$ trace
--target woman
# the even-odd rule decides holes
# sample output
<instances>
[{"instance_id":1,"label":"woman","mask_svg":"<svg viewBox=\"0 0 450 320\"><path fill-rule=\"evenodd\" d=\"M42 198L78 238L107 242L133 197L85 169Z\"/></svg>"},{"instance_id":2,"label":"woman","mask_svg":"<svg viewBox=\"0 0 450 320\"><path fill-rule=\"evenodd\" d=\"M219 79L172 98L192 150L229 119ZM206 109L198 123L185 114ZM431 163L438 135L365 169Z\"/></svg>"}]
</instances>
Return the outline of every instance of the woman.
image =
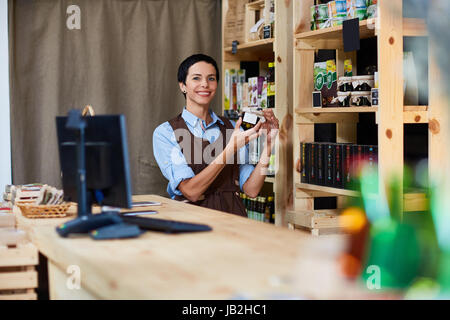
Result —
<instances>
[{"instance_id":1,"label":"woman","mask_svg":"<svg viewBox=\"0 0 450 320\"><path fill-rule=\"evenodd\" d=\"M153 135L153 146L155 158L163 174L169 181L167 190L172 199L187 201L205 207L239 215L246 216L245 208L239 196L240 189L250 197L256 197L264 183L265 173L268 166L272 144L278 131L278 121L271 110L264 110L266 121L263 126L260 121L254 128L244 131L240 126L242 122L241 118L235 123L223 117L217 116L209 107L218 87L219 73L217 65L213 58L202 54L196 54L185 59L180 65L178 71L178 78L179 86L186 99L186 104L181 114L157 127ZM259 136L266 130L268 138L260 160L256 167L242 162L242 159L248 159L247 143Z\"/></svg>"}]
</instances>

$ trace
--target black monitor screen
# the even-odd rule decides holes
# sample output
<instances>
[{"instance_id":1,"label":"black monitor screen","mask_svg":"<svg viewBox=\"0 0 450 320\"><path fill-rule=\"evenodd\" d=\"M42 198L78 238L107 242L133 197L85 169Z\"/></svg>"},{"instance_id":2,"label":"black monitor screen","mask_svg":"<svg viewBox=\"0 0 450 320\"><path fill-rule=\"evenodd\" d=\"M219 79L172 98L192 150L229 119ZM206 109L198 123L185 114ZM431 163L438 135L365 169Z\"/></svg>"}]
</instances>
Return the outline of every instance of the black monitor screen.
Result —
<instances>
[{"instance_id":1,"label":"black monitor screen","mask_svg":"<svg viewBox=\"0 0 450 320\"><path fill-rule=\"evenodd\" d=\"M124 115L100 115L84 118L86 122L85 135L85 153L86 183L88 194L88 202L131 209L131 188L125 119ZM58 145L65 200L77 202L77 180L78 164L77 160L76 131L66 128L67 117L56 117Z\"/></svg>"}]
</instances>

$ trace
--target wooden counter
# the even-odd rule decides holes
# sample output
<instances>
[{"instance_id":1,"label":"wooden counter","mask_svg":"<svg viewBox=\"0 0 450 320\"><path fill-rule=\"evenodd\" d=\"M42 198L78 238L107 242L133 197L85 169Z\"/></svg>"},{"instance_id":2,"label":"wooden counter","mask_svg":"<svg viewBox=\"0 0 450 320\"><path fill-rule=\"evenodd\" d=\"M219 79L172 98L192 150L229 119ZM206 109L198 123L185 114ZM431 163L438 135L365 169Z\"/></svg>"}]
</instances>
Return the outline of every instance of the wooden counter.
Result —
<instances>
[{"instance_id":1,"label":"wooden counter","mask_svg":"<svg viewBox=\"0 0 450 320\"><path fill-rule=\"evenodd\" d=\"M208 224L214 229L210 232L192 233L174 235L154 232L147 232L135 239L110 240L96 241L87 236L62 238L55 232L55 226L74 218L42 219L30 219L22 217L20 210L16 210L18 227L27 231L31 240L49 260L49 279L50 295L52 299L204 299L223 299L244 298L259 299L272 298L277 294L292 294L292 279L302 246L311 236L302 233L236 216L175 201L155 195L133 197L135 201L152 200L162 202L161 206L151 207L160 212L152 217ZM67 283L73 280L73 269L69 266L79 266L81 275L81 290L69 289Z\"/></svg>"}]
</instances>

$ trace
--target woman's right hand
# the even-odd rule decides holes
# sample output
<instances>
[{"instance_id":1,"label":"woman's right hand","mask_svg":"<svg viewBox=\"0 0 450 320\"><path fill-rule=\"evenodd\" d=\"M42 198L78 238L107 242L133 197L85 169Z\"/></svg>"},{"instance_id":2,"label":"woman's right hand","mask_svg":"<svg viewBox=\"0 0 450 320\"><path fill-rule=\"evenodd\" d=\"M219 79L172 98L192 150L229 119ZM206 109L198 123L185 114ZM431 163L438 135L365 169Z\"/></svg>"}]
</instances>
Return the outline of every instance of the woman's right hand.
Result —
<instances>
[{"instance_id":1,"label":"woman's right hand","mask_svg":"<svg viewBox=\"0 0 450 320\"><path fill-rule=\"evenodd\" d=\"M258 124L252 128L248 130L242 131L240 129L242 122L242 118L240 117L236 124L235 128L227 145L226 146L227 151L232 153L233 155L241 148L256 138L261 135L260 129L261 127L261 122L258 122Z\"/></svg>"}]
</instances>

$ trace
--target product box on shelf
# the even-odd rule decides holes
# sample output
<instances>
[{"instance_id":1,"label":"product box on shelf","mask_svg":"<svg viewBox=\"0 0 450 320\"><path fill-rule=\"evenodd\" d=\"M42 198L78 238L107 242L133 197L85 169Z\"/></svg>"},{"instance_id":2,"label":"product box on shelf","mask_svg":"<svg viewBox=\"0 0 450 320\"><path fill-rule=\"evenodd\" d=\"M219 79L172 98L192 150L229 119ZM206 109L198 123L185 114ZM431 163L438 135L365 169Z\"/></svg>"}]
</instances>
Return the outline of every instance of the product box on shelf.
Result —
<instances>
[{"instance_id":1,"label":"product box on shelf","mask_svg":"<svg viewBox=\"0 0 450 320\"><path fill-rule=\"evenodd\" d=\"M335 158L335 148L333 147L334 143L327 143L325 146L324 160L325 162L325 185L329 187L333 187L335 183L335 178L334 180L335 174L335 164L334 166Z\"/></svg>"},{"instance_id":2,"label":"product box on shelf","mask_svg":"<svg viewBox=\"0 0 450 320\"><path fill-rule=\"evenodd\" d=\"M232 106L232 80L233 76L236 72L236 70L234 69L227 69L225 70L224 83L224 109L226 110L230 110Z\"/></svg>"},{"instance_id":3,"label":"product box on shelf","mask_svg":"<svg viewBox=\"0 0 450 320\"><path fill-rule=\"evenodd\" d=\"M301 177L300 181L303 183L309 183L308 176L309 169L309 165L308 156L310 148L308 143L304 142L300 143L300 152L301 170L301 174L300 172Z\"/></svg>"},{"instance_id":4,"label":"product box on shelf","mask_svg":"<svg viewBox=\"0 0 450 320\"><path fill-rule=\"evenodd\" d=\"M337 76L336 65L335 60L329 60L325 62L314 63L314 86L315 92L321 91L322 103L322 107L337 107L338 103L333 101L337 96ZM314 101L314 95L313 98Z\"/></svg>"},{"instance_id":5,"label":"product box on shelf","mask_svg":"<svg viewBox=\"0 0 450 320\"><path fill-rule=\"evenodd\" d=\"M316 174L316 184L319 185L324 185L325 183L324 159L324 144L322 143L317 143L316 150L317 167Z\"/></svg>"},{"instance_id":6,"label":"product box on shelf","mask_svg":"<svg viewBox=\"0 0 450 320\"><path fill-rule=\"evenodd\" d=\"M258 77L250 77L252 78L248 78L248 84L249 102L249 106L252 107L257 107L258 105Z\"/></svg>"},{"instance_id":7,"label":"product box on shelf","mask_svg":"<svg viewBox=\"0 0 450 320\"><path fill-rule=\"evenodd\" d=\"M313 142L313 143L308 144L310 145L309 150L309 155L308 153L309 161L308 180L310 184L317 184L316 176L317 166L317 144Z\"/></svg>"}]
</instances>

